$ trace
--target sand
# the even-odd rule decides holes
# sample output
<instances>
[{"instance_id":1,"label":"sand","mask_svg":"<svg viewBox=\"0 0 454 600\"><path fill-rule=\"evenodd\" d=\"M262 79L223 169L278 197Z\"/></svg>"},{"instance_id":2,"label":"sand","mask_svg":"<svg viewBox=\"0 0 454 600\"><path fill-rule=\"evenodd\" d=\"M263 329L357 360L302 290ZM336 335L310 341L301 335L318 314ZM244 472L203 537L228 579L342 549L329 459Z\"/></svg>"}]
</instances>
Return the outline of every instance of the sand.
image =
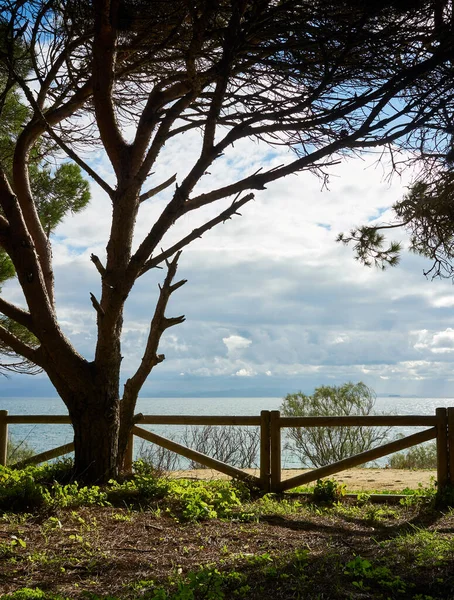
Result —
<instances>
[{"instance_id":1,"label":"sand","mask_svg":"<svg viewBox=\"0 0 454 600\"><path fill-rule=\"evenodd\" d=\"M423 487L429 486L432 481L436 479L436 471L430 470L404 470L385 468L355 468L337 473L330 477L341 483L347 484L347 492L366 491L400 491L406 488L417 489L420 483ZM220 479L229 478L228 476L210 469L200 469L189 471L177 471L173 473L174 477L180 477L199 479ZM282 471L282 480L287 479L307 471L301 470L287 469ZM244 470L258 477L259 473L258 470L250 469Z\"/></svg>"}]
</instances>

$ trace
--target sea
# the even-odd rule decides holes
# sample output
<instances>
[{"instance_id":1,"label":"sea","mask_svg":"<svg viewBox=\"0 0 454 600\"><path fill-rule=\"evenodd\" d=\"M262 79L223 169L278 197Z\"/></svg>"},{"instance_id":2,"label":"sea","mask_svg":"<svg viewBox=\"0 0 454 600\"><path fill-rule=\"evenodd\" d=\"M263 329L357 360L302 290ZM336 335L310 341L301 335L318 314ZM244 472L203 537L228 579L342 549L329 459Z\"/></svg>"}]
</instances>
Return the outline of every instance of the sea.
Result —
<instances>
[{"instance_id":1,"label":"sea","mask_svg":"<svg viewBox=\"0 0 454 600\"><path fill-rule=\"evenodd\" d=\"M150 415L195 415L258 416L262 410L278 410L282 403L282 398L259 397L249 398L139 398L136 411ZM9 424L9 431L16 442L24 442L38 453L72 441L73 435L71 425L37 424ZM434 415L437 407L454 407L454 398L435 398L394 396L392 397L377 397L374 412L382 414L403 415ZM0 399L0 410L7 410L10 415L63 415L68 413L60 398L6 397ZM178 440L184 432L184 426L155 425L146 427L162 436ZM301 466L294 454L285 449L286 444L284 436L282 463L283 468L297 468ZM413 427L393 428L393 437L397 434L408 435L422 429ZM142 453L147 443L139 440L135 444L135 459ZM385 466L386 458L377 461L377 466ZM185 468L184 461L178 467Z\"/></svg>"}]
</instances>

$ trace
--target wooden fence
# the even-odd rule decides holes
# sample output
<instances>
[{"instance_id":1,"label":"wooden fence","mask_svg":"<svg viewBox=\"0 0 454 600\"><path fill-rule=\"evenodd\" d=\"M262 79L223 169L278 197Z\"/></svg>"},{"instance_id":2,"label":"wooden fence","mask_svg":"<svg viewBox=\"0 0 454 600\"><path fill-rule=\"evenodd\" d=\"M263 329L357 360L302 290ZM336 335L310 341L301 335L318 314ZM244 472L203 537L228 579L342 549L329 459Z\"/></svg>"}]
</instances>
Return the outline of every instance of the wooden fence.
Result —
<instances>
[{"instance_id":1,"label":"wooden fence","mask_svg":"<svg viewBox=\"0 0 454 600\"><path fill-rule=\"evenodd\" d=\"M281 417L279 410L261 412L260 416L166 416L142 415L137 422L143 425L184 425L255 426L260 428L260 477L255 477L236 467L220 461L135 425L131 433L125 465L131 469L133 457L133 441L135 436L158 445L205 466L239 479L251 481L265 491L282 492L319 479L434 439L437 447L437 480L439 489L454 483L454 408L437 408L435 415L387 416L383 415L332 417ZM281 477L281 433L283 428L296 427L333 427L338 426L427 427L424 430L339 461L301 474L283 481ZM25 415L9 415L7 411L0 409L0 465L6 465L9 424L70 424L69 416ZM43 462L73 451L75 446L71 443L39 454L17 465Z\"/></svg>"}]
</instances>

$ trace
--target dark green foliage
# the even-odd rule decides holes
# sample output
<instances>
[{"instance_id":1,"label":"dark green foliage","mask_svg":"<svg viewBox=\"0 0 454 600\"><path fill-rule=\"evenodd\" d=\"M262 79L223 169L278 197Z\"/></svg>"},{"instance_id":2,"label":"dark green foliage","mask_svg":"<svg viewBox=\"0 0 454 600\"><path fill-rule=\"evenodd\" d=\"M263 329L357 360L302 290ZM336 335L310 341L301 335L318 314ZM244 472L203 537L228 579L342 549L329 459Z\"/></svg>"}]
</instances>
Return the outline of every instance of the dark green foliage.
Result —
<instances>
[{"instance_id":1,"label":"dark green foliage","mask_svg":"<svg viewBox=\"0 0 454 600\"><path fill-rule=\"evenodd\" d=\"M47 167L33 169L31 185L39 216L48 236L57 226L67 214L79 212L85 208L90 199L89 182L83 179L78 165L70 163L63 163L53 172Z\"/></svg>"},{"instance_id":2,"label":"dark green foliage","mask_svg":"<svg viewBox=\"0 0 454 600\"><path fill-rule=\"evenodd\" d=\"M346 494L346 488L345 484L340 484L333 479L322 480L318 479L312 494L312 500L317 504L326 504L331 505L340 500Z\"/></svg>"},{"instance_id":3,"label":"dark green foliage","mask_svg":"<svg viewBox=\"0 0 454 600\"><path fill-rule=\"evenodd\" d=\"M0 249L0 284L9 279L13 277L15 273L14 267L11 261L6 253Z\"/></svg>"},{"instance_id":4,"label":"dark green foliage","mask_svg":"<svg viewBox=\"0 0 454 600\"><path fill-rule=\"evenodd\" d=\"M410 238L409 250L430 260L433 264L425 271L425 276L453 278L454 272L452 262L454 255L454 175L451 168L436 176L434 181L421 180L414 183L407 194L392 207L397 220L390 225L364 226L352 229L348 235L340 234L337 239L345 244L353 243L354 257L368 267L374 265L382 269L398 264L403 246L394 240L385 248L385 235L380 231L400 227L406 230Z\"/></svg>"},{"instance_id":5,"label":"dark green foliage","mask_svg":"<svg viewBox=\"0 0 454 600\"><path fill-rule=\"evenodd\" d=\"M86 487L79 486L77 482L61 484L52 477L60 474L59 466L45 465L39 467L31 466L21 470L16 470L0 466L0 511L19 511L39 509L45 506L50 508L57 507L61 508L94 505L107 505L107 495L98 486Z\"/></svg>"},{"instance_id":6,"label":"dark green foliage","mask_svg":"<svg viewBox=\"0 0 454 600\"><path fill-rule=\"evenodd\" d=\"M364 226L352 229L348 235L342 233L338 235L337 241L347 245L352 242L356 260L368 267L374 266L383 270L390 266L395 266L399 263L402 247L400 243L393 241L385 248L385 236L379 232L376 228Z\"/></svg>"}]
</instances>

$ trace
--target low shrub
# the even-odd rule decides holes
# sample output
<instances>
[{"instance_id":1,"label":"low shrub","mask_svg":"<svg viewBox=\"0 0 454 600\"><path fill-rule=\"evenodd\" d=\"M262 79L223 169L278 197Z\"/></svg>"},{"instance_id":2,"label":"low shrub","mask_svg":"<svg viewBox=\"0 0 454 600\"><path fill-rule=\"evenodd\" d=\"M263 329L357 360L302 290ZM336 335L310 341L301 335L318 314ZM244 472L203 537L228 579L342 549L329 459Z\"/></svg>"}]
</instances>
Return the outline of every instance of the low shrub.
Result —
<instances>
[{"instance_id":1,"label":"low shrub","mask_svg":"<svg viewBox=\"0 0 454 600\"><path fill-rule=\"evenodd\" d=\"M389 458L388 465L390 468L399 469L437 469L437 461L436 442L430 442L430 443L418 445L411 448L408 451L396 453Z\"/></svg>"},{"instance_id":2,"label":"low shrub","mask_svg":"<svg viewBox=\"0 0 454 600\"><path fill-rule=\"evenodd\" d=\"M0 510L19 511L32 509L41 507L48 499L48 495L47 491L43 486L36 482L34 475L35 467L28 468L21 470L16 470L0 466Z\"/></svg>"},{"instance_id":3,"label":"low shrub","mask_svg":"<svg viewBox=\"0 0 454 600\"><path fill-rule=\"evenodd\" d=\"M107 494L96 486L87 487L81 486L76 482L64 484L57 480L60 475L63 482L69 473L69 463L66 461L62 463L46 464L38 466L29 466L23 469L17 469L0 466L0 510L7 511L20 511L38 509L44 506L65 508L86 505L107 505Z\"/></svg>"},{"instance_id":4,"label":"low shrub","mask_svg":"<svg viewBox=\"0 0 454 600\"><path fill-rule=\"evenodd\" d=\"M320 480L318 479L312 494L312 501L317 504L327 504L329 505L339 501L346 493L346 488L345 484L341 484L333 479Z\"/></svg>"}]
</instances>

